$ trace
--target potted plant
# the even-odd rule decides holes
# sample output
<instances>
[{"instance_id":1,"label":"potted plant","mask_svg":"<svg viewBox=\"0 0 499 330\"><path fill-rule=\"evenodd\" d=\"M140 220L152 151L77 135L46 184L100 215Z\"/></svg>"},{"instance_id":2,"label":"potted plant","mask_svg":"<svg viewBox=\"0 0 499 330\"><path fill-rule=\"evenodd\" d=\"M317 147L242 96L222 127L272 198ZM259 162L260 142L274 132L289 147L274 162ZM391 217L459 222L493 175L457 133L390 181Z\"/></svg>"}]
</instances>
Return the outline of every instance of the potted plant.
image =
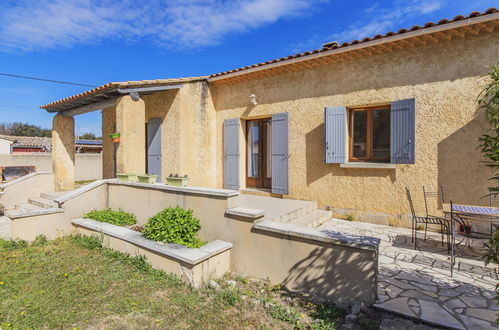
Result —
<instances>
[{"instance_id":1,"label":"potted plant","mask_svg":"<svg viewBox=\"0 0 499 330\"><path fill-rule=\"evenodd\" d=\"M143 175L139 175L137 176L140 183L142 183L153 184L157 182L157 175L151 175L145 174Z\"/></svg>"},{"instance_id":2,"label":"potted plant","mask_svg":"<svg viewBox=\"0 0 499 330\"><path fill-rule=\"evenodd\" d=\"M108 135L112 138L113 143L117 143L120 142L120 133L116 132Z\"/></svg>"},{"instance_id":3,"label":"potted plant","mask_svg":"<svg viewBox=\"0 0 499 330\"><path fill-rule=\"evenodd\" d=\"M116 175L119 181L134 182L138 182L138 178L136 174L128 173L117 173Z\"/></svg>"},{"instance_id":4,"label":"potted plant","mask_svg":"<svg viewBox=\"0 0 499 330\"><path fill-rule=\"evenodd\" d=\"M177 186L187 186L189 182L189 179L187 175L182 176L184 177L178 175L178 174L172 175L174 174L170 174L166 179L167 179L167 183L168 185Z\"/></svg>"}]
</instances>

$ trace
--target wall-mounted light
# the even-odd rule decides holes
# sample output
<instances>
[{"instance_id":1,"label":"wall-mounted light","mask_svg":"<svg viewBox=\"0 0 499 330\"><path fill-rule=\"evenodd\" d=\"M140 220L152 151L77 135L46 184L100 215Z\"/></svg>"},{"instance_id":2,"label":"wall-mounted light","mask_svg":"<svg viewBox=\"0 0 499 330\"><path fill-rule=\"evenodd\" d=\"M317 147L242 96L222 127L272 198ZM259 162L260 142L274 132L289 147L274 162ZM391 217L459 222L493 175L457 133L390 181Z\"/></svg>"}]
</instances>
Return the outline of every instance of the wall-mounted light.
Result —
<instances>
[{"instance_id":1,"label":"wall-mounted light","mask_svg":"<svg viewBox=\"0 0 499 330\"><path fill-rule=\"evenodd\" d=\"M257 103L257 98L255 94L253 92L249 97L251 104L255 106L259 103Z\"/></svg>"}]
</instances>

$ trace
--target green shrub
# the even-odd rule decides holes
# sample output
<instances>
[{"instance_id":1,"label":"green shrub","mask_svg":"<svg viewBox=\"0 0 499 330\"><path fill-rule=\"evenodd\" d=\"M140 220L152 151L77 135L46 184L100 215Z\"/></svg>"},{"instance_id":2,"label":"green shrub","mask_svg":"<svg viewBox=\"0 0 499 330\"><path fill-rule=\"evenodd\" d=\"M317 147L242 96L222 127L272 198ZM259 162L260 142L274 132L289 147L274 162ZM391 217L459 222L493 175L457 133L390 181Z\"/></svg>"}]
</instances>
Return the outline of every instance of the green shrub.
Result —
<instances>
[{"instance_id":1,"label":"green shrub","mask_svg":"<svg viewBox=\"0 0 499 330\"><path fill-rule=\"evenodd\" d=\"M94 249L100 249L102 246L102 239L98 237L95 235L90 236L78 235L74 235L76 236L72 236L72 238L73 242L80 246L93 250Z\"/></svg>"},{"instance_id":2,"label":"green shrub","mask_svg":"<svg viewBox=\"0 0 499 330\"><path fill-rule=\"evenodd\" d=\"M36 236L35 240L32 243L33 246L41 246L45 245L48 241L47 237L45 235L41 234L41 235Z\"/></svg>"},{"instance_id":3,"label":"green shrub","mask_svg":"<svg viewBox=\"0 0 499 330\"><path fill-rule=\"evenodd\" d=\"M194 217L191 210L185 210L178 206L174 208L166 208L148 220L144 227L144 236L152 240L167 243L181 244L188 247L197 248L204 244L197 235L200 229L200 223L198 219Z\"/></svg>"},{"instance_id":4,"label":"green shrub","mask_svg":"<svg viewBox=\"0 0 499 330\"><path fill-rule=\"evenodd\" d=\"M101 210L95 210L91 211L84 215L84 218L91 219L98 221L112 224L122 226L128 225L132 225L136 224L136 218L133 214L125 212L120 209L118 211L114 211L109 208Z\"/></svg>"}]
</instances>

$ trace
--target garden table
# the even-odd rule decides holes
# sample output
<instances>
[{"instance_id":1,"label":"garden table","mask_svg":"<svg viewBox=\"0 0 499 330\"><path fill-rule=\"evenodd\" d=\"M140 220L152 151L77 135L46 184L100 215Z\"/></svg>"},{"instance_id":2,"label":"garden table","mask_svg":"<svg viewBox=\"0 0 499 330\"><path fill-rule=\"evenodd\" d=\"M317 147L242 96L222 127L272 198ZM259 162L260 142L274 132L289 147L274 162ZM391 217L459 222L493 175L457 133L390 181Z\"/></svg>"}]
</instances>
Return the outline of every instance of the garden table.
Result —
<instances>
[{"instance_id":1,"label":"garden table","mask_svg":"<svg viewBox=\"0 0 499 330\"><path fill-rule=\"evenodd\" d=\"M492 235L494 224L499 224L499 208L490 206L477 206L471 205L453 204L452 209L453 213L463 220L468 227L470 222L481 223L486 223L490 224L491 232ZM446 215L451 213L451 204L443 204L443 210ZM485 234L478 232L471 232L470 230L466 230L467 237L472 233Z\"/></svg>"}]
</instances>

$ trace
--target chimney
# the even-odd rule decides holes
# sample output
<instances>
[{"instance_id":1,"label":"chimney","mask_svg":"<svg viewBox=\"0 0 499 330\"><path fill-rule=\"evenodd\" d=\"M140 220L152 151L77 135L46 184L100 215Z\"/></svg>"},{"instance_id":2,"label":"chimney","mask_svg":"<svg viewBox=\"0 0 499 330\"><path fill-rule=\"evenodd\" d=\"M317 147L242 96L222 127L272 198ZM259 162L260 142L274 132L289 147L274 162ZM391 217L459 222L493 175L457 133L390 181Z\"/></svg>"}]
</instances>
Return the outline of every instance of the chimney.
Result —
<instances>
[{"instance_id":1,"label":"chimney","mask_svg":"<svg viewBox=\"0 0 499 330\"><path fill-rule=\"evenodd\" d=\"M338 42L336 41L333 41L325 43L321 46L327 48L332 48L334 46L338 46Z\"/></svg>"}]
</instances>

